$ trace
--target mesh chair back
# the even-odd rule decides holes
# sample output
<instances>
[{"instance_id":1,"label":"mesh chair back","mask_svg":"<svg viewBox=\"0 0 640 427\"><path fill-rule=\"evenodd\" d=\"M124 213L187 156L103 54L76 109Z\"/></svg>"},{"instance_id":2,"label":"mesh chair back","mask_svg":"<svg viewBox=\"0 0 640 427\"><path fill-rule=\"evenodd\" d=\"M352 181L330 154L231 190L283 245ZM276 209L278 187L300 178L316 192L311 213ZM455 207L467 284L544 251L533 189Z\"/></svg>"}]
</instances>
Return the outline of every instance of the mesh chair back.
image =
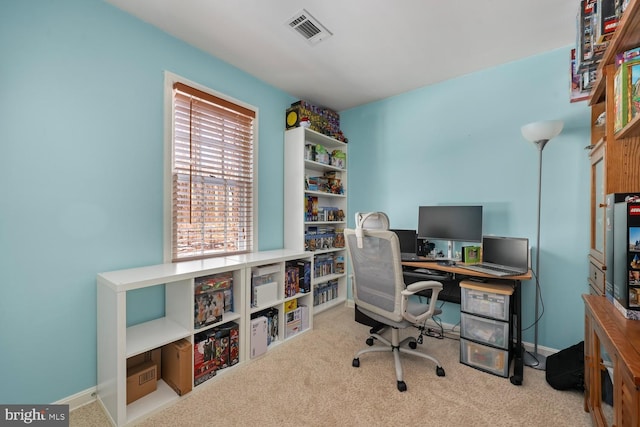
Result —
<instances>
[{"instance_id":1,"label":"mesh chair back","mask_svg":"<svg viewBox=\"0 0 640 427\"><path fill-rule=\"evenodd\" d=\"M405 287L402 274L399 243L397 236L394 232L386 230L364 230L362 241L362 247L358 247L356 231L352 229L345 229L345 238L350 257L353 274L352 278L354 303L358 306L397 322L403 321L403 315L401 308L401 292Z\"/></svg>"}]
</instances>

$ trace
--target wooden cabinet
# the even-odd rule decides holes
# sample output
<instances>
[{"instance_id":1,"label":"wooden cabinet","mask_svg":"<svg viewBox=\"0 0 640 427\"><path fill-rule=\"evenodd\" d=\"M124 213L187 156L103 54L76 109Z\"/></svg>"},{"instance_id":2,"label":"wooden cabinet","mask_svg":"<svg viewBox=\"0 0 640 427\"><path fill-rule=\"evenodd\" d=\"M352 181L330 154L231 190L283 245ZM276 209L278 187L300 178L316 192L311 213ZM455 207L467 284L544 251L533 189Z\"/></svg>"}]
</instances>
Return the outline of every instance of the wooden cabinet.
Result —
<instances>
[{"instance_id":1,"label":"wooden cabinet","mask_svg":"<svg viewBox=\"0 0 640 427\"><path fill-rule=\"evenodd\" d=\"M307 128L299 127L285 131L284 167L285 171L284 212L284 240L286 248L304 250L313 255L312 288L314 295L313 313L317 313L346 301L347 293L346 262L346 249L344 243L343 231L347 224L347 170L346 166L347 144ZM317 186L318 178L326 177L337 186L325 186L320 179L321 186ZM324 153L342 153L344 157L326 157Z\"/></svg>"},{"instance_id":2,"label":"wooden cabinet","mask_svg":"<svg viewBox=\"0 0 640 427\"><path fill-rule=\"evenodd\" d=\"M584 408L591 413L593 424L597 426L640 427L640 321L625 319L605 297L584 294L585 308L585 383ZM603 401L603 385L609 377L612 380L612 406Z\"/></svg>"},{"instance_id":3,"label":"wooden cabinet","mask_svg":"<svg viewBox=\"0 0 640 427\"><path fill-rule=\"evenodd\" d=\"M219 366L207 377L232 371L238 365L249 359L250 337L250 318L255 311L250 304L251 276L253 269L268 265L275 265L277 272L273 277L277 285L274 299L269 301L262 308L274 307L278 309L276 344L282 343L294 335L287 335L285 309L293 300L297 305L310 307L312 294L297 293L287 296L284 289L287 262L301 260L311 263L311 256L304 252L284 249L218 258L172 263L101 273L97 277L97 398L110 418L113 425L122 426L137 422L149 414L183 398L159 377L155 391L129 404L126 399L127 359L184 338L196 346L199 335L218 328L238 331L237 365L231 365L221 370ZM203 321L199 316L199 302L195 295L196 283L209 279L212 275L230 277L232 285L224 298L225 311ZM135 302L147 304L131 294L137 290L153 287L164 291L164 316L159 318L135 324L127 315L143 308L134 306ZM193 386L198 386L206 380L199 371L197 376L191 364ZM307 311L307 317L300 322L309 330L312 326L312 319ZM190 354L190 360L194 362L194 354ZM228 304L227 297L234 302Z\"/></svg>"},{"instance_id":4,"label":"wooden cabinet","mask_svg":"<svg viewBox=\"0 0 640 427\"><path fill-rule=\"evenodd\" d=\"M604 295L605 277L604 271L606 270L605 255L605 236L606 228L605 217L606 213L604 176L605 170L605 148L604 137L601 136L593 146L590 154L591 164L591 207L589 269L589 275L588 279L589 287L589 291L597 295ZM604 126L600 127L596 127L592 133L592 138L604 133ZM602 103L598 107L593 109L592 119L595 114L604 109Z\"/></svg>"},{"instance_id":5,"label":"wooden cabinet","mask_svg":"<svg viewBox=\"0 0 640 427\"><path fill-rule=\"evenodd\" d=\"M590 95L590 104L592 108L591 121L591 207L589 269L590 275L588 279L590 293L602 295L604 291L604 278L600 284L599 279L604 277L606 269L606 244L605 233L607 221L605 195L611 193L640 192L640 114L618 132L614 132L614 76L616 71L615 60L616 55L632 48L640 46L640 0L631 0L608 47L598 68L598 76ZM596 120L602 112L606 112L606 122L604 126L595 126Z\"/></svg>"}]
</instances>

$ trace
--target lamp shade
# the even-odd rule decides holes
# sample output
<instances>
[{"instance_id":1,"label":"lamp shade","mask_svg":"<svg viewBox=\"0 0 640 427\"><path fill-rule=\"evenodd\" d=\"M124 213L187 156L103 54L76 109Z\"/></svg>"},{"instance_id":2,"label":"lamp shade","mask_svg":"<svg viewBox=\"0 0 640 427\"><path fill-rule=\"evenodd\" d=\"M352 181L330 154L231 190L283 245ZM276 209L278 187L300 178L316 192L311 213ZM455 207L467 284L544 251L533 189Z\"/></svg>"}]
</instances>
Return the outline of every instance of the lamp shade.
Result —
<instances>
[{"instance_id":1,"label":"lamp shade","mask_svg":"<svg viewBox=\"0 0 640 427\"><path fill-rule=\"evenodd\" d=\"M542 121L532 123L522 126L521 131L524 138L531 142L547 141L558 135L563 130L563 121Z\"/></svg>"}]
</instances>

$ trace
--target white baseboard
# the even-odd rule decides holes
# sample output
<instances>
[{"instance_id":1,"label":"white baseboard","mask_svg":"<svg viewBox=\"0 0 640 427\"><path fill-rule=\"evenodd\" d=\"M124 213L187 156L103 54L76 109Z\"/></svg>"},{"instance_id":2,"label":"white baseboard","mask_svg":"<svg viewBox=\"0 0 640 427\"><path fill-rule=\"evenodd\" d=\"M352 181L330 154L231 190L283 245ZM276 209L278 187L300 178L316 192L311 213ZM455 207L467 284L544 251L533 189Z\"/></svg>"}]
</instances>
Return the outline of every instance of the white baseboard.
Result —
<instances>
[{"instance_id":1,"label":"white baseboard","mask_svg":"<svg viewBox=\"0 0 640 427\"><path fill-rule=\"evenodd\" d=\"M547 357L553 354L558 352L560 350L551 348L538 345L538 354ZM533 343L525 342L523 342L523 345L526 351L533 353L535 347Z\"/></svg>"},{"instance_id":2,"label":"white baseboard","mask_svg":"<svg viewBox=\"0 0 640 427\"><path fill-rule=\"evenodd\" d=\"M69 405L69 411L72 411L90 403L94 402L96 399L96 387L93 387L77 393L55 402L52 403L57 404L65 404Z\"/></svg>"}]
</instances>

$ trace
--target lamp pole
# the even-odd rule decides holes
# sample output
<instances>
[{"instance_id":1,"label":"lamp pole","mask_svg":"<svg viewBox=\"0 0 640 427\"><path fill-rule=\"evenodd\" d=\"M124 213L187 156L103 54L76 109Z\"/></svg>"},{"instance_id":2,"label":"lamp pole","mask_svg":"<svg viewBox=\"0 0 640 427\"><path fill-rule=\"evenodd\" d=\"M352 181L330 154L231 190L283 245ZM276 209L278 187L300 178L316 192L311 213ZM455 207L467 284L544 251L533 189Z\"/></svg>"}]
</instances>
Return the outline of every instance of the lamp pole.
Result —
<instances>
[{"instance_id":1,"label":"lamp pole","mask_svg":"<svg viewBox=\"0 0 640 427\"><path fill-rule=\"evenodd\" d=\"M541 219L541 201L542 179L542 153L544 148L548 141L558 135L563 130L564 122L555 120L557 121L552 121L534 122L521 127L521 131L524 138L535 144L538 149L539 154L538 163L538 201L537 224L536 261L535 274L536 293L535 297L534 342L534 353L524 352L524 364L535 369L546 370L546 357L542 355L538 354L538 338L539 304L541 300L541 291L539 279L540 263L540 241Z\"/></svg>"},{"instance_id":2,"label":"lamp pole","mask_svg":"<svg viewBox=\"0 0 640 427\"><path fill-rule=\"evenodd\" d=\"M534 351L530 361L527 364L528 353L525 353L525 365L538 369L545 370L546 366L546 357L538 354L538 324L540 292L539 278L540 252L541 208L542 171L542 155L544 147L549 140L540 140L533 143L537 146L539 152L538 161L539 166L538 171L538 199L537 222L536 258L535 276L536 284L535 310L534 329Z\"/></svg>"}]
</instances>

